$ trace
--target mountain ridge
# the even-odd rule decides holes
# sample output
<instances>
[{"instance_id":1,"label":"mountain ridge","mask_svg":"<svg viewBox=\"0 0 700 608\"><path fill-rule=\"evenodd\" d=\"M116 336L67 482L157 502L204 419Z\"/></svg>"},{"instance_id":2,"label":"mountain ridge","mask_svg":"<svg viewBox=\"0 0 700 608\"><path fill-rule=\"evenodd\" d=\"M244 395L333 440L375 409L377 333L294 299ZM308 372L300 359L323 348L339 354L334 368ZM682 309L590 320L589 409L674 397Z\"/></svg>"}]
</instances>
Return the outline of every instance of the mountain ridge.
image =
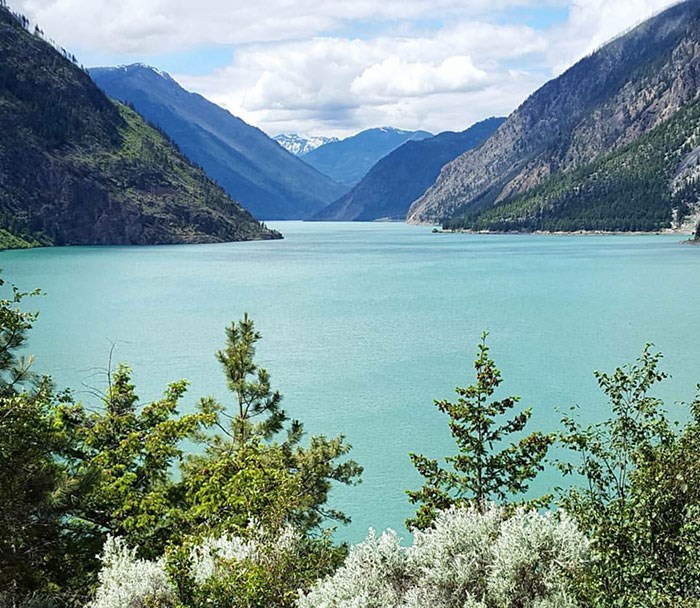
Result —
<instances>
[{"instance_id":1,"label":"mountain ridge","mask_svg":"<svg viewBox=\"0 0 700 608\"><path fill-rule=\"evenodd\" d=\"M346 189L290 153L263 132L198 94L186 90L166 73L141 63L113 68L90 68L90 75L107 94L123 102L131 104L151 122L163 129L188 158L205 169L230 195L239 200L259 219L302 219L308 217L343 193Z\"/></svg>"},{"instance_id":2,"label":"mountain ridge","mask_svg":"<svg viewBox=\"0 0 700 608\"><path fill-rule=\"evenodd\" d=\"M301 156L323 145L339 141L339 138L335 137L313 136L294 133L284 133L276 136L273 139L290 152L296 156Z\"/></svg>"},{"instance_id":3,"label":"mountain ridge","mask_svg":"<svg viewBox=\"0 0 700 608\"><path fill-rule=\"evenodd\" d=\"M408 131L391 127L378 127L364 130L350 137L321 146L305 154L301 158L319 171L329 176L336 181L346 185L345 191L338 196L341 196L361 180L375 163L407 141L423 139L434 136L426 131Z\"/></svg>"},{"instance_id":4,"label":"mountain ridge","mask_svg":"<svg viewBox=\"0 0 700 608\"><path fill-rule=\"evenodd\" d=\"M414 223L433 223L461 216L476 216L482 211L524 195L553 176L583 167L601 155L623 148L671 117L684 105L697 98L700 87L700 1L689 0L670 8L602 47L538 90L510 115L504 125L480 148L479 153L467 152L444 167L438 179L411 207L407 221Z\"/></svg>"},{"instance_id":5,"label":"mountain ridge","mask_svg":"<svg viewBox=\"0 0 700 608\"><path fill-rule=\"evenodd\" d=\"M378 161L352 190L314 216L314 220L349 221L369 221L381 219L404 220L412 202L422 194L437 178L442 167L464 151L481 145L503 122L505 118L490 118L475 124L460 133L444 132L431 138L407 141Z\"/></svg>"}]
</instances>

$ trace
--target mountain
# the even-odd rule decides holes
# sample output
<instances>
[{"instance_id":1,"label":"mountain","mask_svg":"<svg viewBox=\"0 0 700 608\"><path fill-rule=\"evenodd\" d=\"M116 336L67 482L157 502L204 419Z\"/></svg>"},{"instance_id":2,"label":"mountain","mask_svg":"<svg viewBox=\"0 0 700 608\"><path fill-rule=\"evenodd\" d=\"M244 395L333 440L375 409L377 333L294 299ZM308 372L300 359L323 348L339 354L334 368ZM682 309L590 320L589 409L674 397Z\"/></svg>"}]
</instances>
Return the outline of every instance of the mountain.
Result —
<instances>
[{"instance_id":1,"label":"mountain","mask_svg":"<svg viewBox=\"0 0 700 608\"><path fill-rule=\"evenodd\" d=\"M281 237L278 233L266 229L198 169L192 166L159 131L147 125L133 110L109 101L87 74L41 38L26 31L27 21L0 6L0 203L0 248L38 245L139 244L215 242Z\"/></svg>"},{"instance_id":2,"label":"mountain","mask_svg":"<svg viewBox=\"0 0 700 608\"><path fill-rule=\"evenodd\" d=\"M374 164L389 153L404 143L411 140L420 140L433 136L429 133L424 131L407 131L386 127L364 130L354 136L339 141L326 144L301 156L304 161L326 175L337 181L350 187L359 182Z\"/></svg>"},{"instance_id":3,"label":"mountain","mask_svg":"<svg viewBox=\"0 0 700 608\"><path fill-rule=\"evenodd\" d=\"M302 219L310 216L344 193L347 189L320 173L283 148L264 133L199 95L185 90L168 74L147 66L138 64L115 68L92 68L89 73L95 81L109 96L134 106L145 118L162 129L180 148L189 159L199 165L233 197L238 200L259 219Z\"/></svg>"},{"instance_id":4,"label":"mountain","mask_svg":"<svg viewBox=\"0 0 700 608\"><path fill-rule=\"evenodd\" d=\"M461 133L445 132L431 138L407 142L377 162L357 185L348 193L318 213L313 219L340 221L368 221L380 219L404 220L412 202L422 195L428 187L434 183L444 165L466 151L477 147L490 137L503 122L505 118L491 118L474 125Z\"/></svg>"},{"instance_id":5,"label":"mountain","mask_svg":"<svg viewBox=\"0 0 700 608\"><path fill-rule=\"evenodd\" d=\"M700 200L697 189L699 148L697 103L700 96L700 0L690 0L670 8L601 48L544 86L525 101L478 151L467 152L444 167L436 183L411 206L407 220L415 223L445 221L446 227L503 230L563 229L654 230L665 227Z\"/></svg>"},{"instance_id":6,"label":"mountain","mask_svg":"<svg viewBox=\"0 0 700 608\"><path fill-rule=\"evenodd\" d=\"M339 141L339 139L335 137L311 136L304 136L297 134L281 134L272 138L288 151L297 156L303 155L323 145Z\"/></svg>"}]
</instances>

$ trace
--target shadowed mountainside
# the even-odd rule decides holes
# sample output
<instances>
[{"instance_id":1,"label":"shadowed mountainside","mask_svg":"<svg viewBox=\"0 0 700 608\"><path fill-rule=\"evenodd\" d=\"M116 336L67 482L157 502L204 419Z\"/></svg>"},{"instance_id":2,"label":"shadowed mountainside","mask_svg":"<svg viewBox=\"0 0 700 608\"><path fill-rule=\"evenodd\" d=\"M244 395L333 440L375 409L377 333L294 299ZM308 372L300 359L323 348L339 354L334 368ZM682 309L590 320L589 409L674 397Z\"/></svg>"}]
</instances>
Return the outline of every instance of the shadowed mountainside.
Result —
<instances>
[{"instance_id":1,"label":"shadowed mountainside","mask_svg":"<svg viewBox=\"0 0 700 608\"><path fill-rule=\"evenodd\" d=\"M319 220L350 221L370 221L379 219L404 220L412 202L434 183L444 165L466 151L478 147L496 131L505 118L491 118L474 125L461 133L446 132L428 139L408 141L379 161L351 191L318 213L313 218Z\"/></svg>"},{"instance_id":2,"label":"shadowed mountainside","mask_svg":"<svg viewBox=\"0 0 700 608\"><path fill-rule=\"evenodd\" d=\"M200 95L187 91L166 73L147 66L137 64L118 68L92 68L90 74L97 84L110 96L122 102L131 104L152 123L158 125L180 148L189 159L199 165L233 197L238 200L259 219L305 219L340 196L346 189L290 153L260 130L246 123Z\"/></svg>"}]
</instances>

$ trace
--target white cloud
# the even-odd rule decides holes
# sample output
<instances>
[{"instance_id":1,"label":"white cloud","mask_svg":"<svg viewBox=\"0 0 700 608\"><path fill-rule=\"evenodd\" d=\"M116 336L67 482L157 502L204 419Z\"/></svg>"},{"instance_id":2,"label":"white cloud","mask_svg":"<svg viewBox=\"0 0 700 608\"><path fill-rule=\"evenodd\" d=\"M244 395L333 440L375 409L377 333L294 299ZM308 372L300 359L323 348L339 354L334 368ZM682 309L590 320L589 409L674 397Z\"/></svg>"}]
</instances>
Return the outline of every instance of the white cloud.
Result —
<instances>
[{"instance_id":1,"label":"white cloud","mask_svg":"<svg viewBox=\"0 0 700 608\"><path fill-rule=\"evenodd\" d=\"M353 22L411 21L423 19L442 19L459 20L515 7L556 3L560 0L355 0L265 0L254 2L232 2L228 0L110 0L11 0L12 6L36 21L59 42L68 47L97 48L104 52L134 52L149 54L215 44L237 44L301 39L333 31Z\"/></svg>"},{"instance_id":2,"label":"white cloud","mask_svg":"<svg viewBox=\"0 0 700 608\"><path fill-rule=\"evenodd\" d=\"M367 68L350 85L350 92L364 99L382 99L387 100L408 97L417 97L439 93L474 90L482 87L489 80L486 72L475 67L470 57L462 55L451 56L436 64L425 62L408 62L393 54L382 61Z\"/></svg>"},{"instance_id":3,"label":"white cloud","mask_svg":"<svg viewBox=\"0 0 700 608\"><path fill-rule=\"evenodd\" d=\"M357 128L387 124L407 128L422 128L433 131L467 128L476 96L502 89L505 93L490 95L495 102L491 109L483 108L487 115L508 113L527 89L521 88L515 97L512 88L531 87L542 82L543 76L524 76L503 66L503 62L547 50L546 42L534 29L520 26L501 26L470 21L446 27L420 37L384 36L366 40L323 37L306 40L250 45L239 48L231 65L206 76L175 75L186 88L198 91L236 114L273 134L290 130L319 131L329 134L342 135Z\"/></svg>"},{"instance_id":4,"label":"white cloud","mask_svg":"<svg viewBox=\"0 0 700 608\"><path fill-rule=\"evenodd\" d=\"M186 88L197 91L271 134L296 131L341 136L370 126L389 125L410 129L457 130L487 116L508 114L541 84L622 31L673 3L673 0L324 0L260 0L248 3L213 0L10 0L13 6L41 24L45 31L67 49L123 54L126 62L140 60L142 55L226 45L231 48L233 59L227 67L199 76L185 73L173 74ZM566 21L541 29L512 21L527 14L526 10L507 12L513 7L567 7Z\"/></svg>"}]
</instances>

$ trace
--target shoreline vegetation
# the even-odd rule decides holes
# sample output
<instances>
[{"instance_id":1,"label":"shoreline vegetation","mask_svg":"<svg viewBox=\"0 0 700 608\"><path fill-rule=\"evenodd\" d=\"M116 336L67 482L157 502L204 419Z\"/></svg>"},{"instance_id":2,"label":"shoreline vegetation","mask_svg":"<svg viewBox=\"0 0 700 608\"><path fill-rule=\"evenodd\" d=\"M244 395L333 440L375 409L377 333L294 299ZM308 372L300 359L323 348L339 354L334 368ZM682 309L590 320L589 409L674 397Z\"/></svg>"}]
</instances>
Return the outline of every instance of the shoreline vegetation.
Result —
<instances>
[{"instance_id":1,"label":"shoreline vegetation","mask_svg":"<svg viewBox=\"0 0 700 608\"><path fill-rule=\"evenodd\" d=\"M305 437L302 422L288 418L267 371L256 364L256 346L261 337L248 315L227 327L225 346L217 354L231 394L225 403L205 396L192 414L178 412L188 382L171 382L158 402L140 403L129 368L121 365L108 372L108 386L97 410L74 399L70 391L57 392L49 377L33 373L30 359L19 356L38 315L24 311L24 300L40 294L5 285L0 303L0 405L0 608L109 608L136 606L156 608L341 608L348 606L394 608L548 608L697 606L700 599L700 392L686 405L687 423L675 425L655 390L668 375L659 368L662 355L647 344L636 362L594 375L608 405L607 419L593 425L582 424L577 406L562 414L559 428L552 433L528 432L531 409L518 407L518 396L500 397L501 373L490 355L485 333L479 343L469 386L455 388L456 399L433 402L447 417L457 453L442 457L409 455L424 484L406 494L418 510L408 526L414 545L404 548L391 530L351 547L335 543L331 526L349 521L344 512L328 505L333 484L356 485L363 468L348 457L351 450L343 435ZM547 466L556 468L573 483L541 498L522 500L530 481ZM561 453L548 462L546 455L555 444ZM192 452L192 441L203 449Z\"/></svg>"}]
</instances>

